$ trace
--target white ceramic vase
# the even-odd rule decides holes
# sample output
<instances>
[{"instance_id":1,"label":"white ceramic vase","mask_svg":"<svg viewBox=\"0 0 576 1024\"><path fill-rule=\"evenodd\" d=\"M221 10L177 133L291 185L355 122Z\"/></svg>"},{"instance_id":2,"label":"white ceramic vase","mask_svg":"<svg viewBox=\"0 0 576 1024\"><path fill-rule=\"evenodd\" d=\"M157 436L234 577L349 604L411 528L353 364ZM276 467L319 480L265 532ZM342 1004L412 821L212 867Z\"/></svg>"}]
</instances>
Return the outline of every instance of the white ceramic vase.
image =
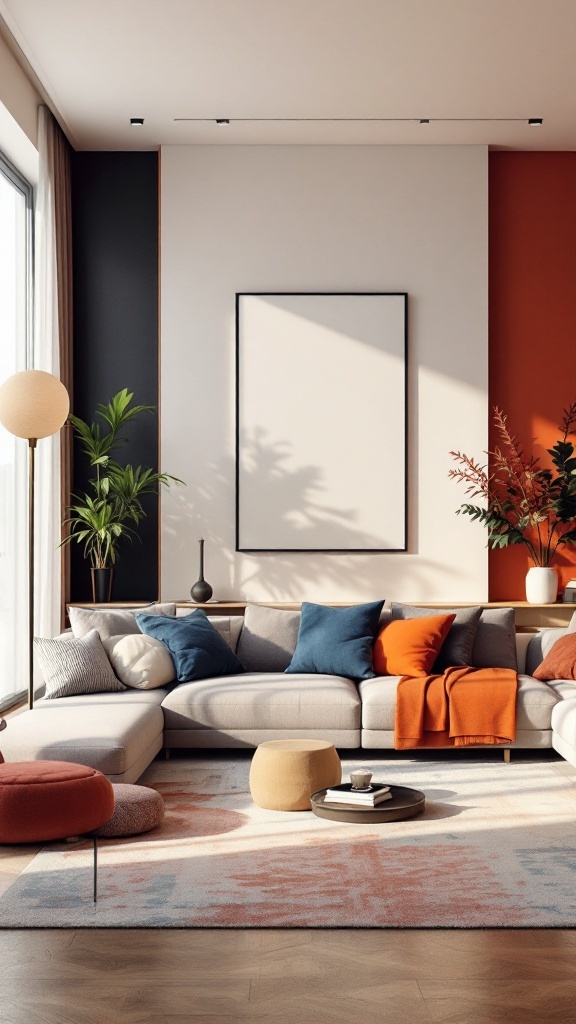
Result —
<instances>
[{"instance_id":1,"label":"white ceramic vase","mask_svg":"<svg viewBox=\"0 0 576 1024\"><path fill-rule=\"evenodd\" d=\"M558 579L554 567L548 567L532 566L528 571L526 578L526 598L528 603L535 604L547 604L556 602L558 589Z\"/></svg>"}]
</instances>

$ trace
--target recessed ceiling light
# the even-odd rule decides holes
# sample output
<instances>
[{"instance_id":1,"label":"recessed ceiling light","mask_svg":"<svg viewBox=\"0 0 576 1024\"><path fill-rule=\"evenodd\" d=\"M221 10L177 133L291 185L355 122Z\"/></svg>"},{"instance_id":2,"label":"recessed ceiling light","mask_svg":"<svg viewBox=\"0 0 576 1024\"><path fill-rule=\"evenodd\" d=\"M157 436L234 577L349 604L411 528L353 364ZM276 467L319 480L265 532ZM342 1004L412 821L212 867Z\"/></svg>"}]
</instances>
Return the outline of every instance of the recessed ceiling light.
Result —
<instances>
[{"instance_id":1,"label":"recessed ceiling light","mask_svg":"<svg viewBox=\"0 0 576 1024\"><path fill-rule=\"evenodd\" d=\"M140 117L132 117L134 118L130 118L130 125L133 126L143 126L144 124L144 118Z\"/></svg>"},{"instance_id":2,"label":"recessed ceiling light","mask_svg":"<svg viewBox=\"0 0 576 1024\"><path fill-rule=\"evenodd\" d=\"M529 118L528 121L528 125L531 126L540 126L544 123L542 118Z\"/></svg>"},{"instance_id":3,"label":"recessed ceiling light","mask_svg":"<svg viewBox=\"0 0 576 1024\"><path fill-rule=\"evenodd\" d=\"M216 124L219 125L229 125L230 122L229 119L216 119Z\"/></svg>"}]
</instances>

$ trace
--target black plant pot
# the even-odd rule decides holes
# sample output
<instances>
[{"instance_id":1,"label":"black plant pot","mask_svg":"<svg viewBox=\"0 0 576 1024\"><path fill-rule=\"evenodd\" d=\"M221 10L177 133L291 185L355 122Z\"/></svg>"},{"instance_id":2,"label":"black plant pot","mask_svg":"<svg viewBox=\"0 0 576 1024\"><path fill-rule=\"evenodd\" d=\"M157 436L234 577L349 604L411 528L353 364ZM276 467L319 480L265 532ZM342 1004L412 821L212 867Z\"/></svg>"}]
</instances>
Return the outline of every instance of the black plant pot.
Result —
<instances>
[{"instance_id":1,"label":"black plant pot","mask_svg":"<svg viewBox=\"0 0 576 1024\"><path fill-rule=\"evenodd\" d=\"M97 569L91 568L92 588L92 598L94 603L106 603L111 601L111 597L114 571L111 567Z\"/></svg>"}]
</instances>

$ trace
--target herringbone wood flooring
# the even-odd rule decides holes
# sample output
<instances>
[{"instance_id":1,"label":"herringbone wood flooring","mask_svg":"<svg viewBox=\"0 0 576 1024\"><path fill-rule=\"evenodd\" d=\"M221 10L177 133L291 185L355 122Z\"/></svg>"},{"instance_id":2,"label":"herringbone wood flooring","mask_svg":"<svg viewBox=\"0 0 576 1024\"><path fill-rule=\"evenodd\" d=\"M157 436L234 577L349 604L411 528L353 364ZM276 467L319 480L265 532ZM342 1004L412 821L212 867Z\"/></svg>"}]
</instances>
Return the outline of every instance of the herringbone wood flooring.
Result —
<instances>
[{"instance_id":1,"label":"herringbone wood flooring","mask_svg":"<svg viewBox=\"0 0 576 1024\"><path fill-rule=\"evenodd\" d=\"M564 931L461 931L170 930L0 931L0 1020L12 1024L222 1024L245 1022L308 1024L355 1022L359 1024L481 1024L576 1021L576 933Z\"/></svg>"}]
</instances>

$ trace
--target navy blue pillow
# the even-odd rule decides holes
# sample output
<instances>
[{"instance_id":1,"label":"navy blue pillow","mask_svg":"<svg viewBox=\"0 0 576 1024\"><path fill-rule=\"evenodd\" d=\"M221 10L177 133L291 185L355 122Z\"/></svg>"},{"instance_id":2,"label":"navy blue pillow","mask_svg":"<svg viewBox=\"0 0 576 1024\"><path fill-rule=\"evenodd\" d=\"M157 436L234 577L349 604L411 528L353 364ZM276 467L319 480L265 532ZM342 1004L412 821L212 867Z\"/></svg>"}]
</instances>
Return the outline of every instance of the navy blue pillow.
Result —
<instances>
[{"instance_id":1,"label":"navy blue pillow","mask_svg":"<svg viewBox=\"0 0 576 1024\"><path fill-rule=\"evenodd\" d=\"M346 608L332 608L305 602L303 604L296 648L290 664L286 669L286 673L316 673L333 674L355 679L366 679L374 676L372 654L374 641L384 600Z\"/></svg>"},{"instance_id":2,"label":"navy blue pillow","mask_svg":"<svg viewBox=\"0 0 576 1024\"><path fill-rule=\"evenodd\" d=\"M176 676L179 682L184 682L212 677L242 673L245 669L234 653L212 624L202 609L195 609L191 614L181 617L171 618L146 614L136 614L136 620L141 631L163 642L170 652L176 666Z\"/></svg>"}]
</instances>

